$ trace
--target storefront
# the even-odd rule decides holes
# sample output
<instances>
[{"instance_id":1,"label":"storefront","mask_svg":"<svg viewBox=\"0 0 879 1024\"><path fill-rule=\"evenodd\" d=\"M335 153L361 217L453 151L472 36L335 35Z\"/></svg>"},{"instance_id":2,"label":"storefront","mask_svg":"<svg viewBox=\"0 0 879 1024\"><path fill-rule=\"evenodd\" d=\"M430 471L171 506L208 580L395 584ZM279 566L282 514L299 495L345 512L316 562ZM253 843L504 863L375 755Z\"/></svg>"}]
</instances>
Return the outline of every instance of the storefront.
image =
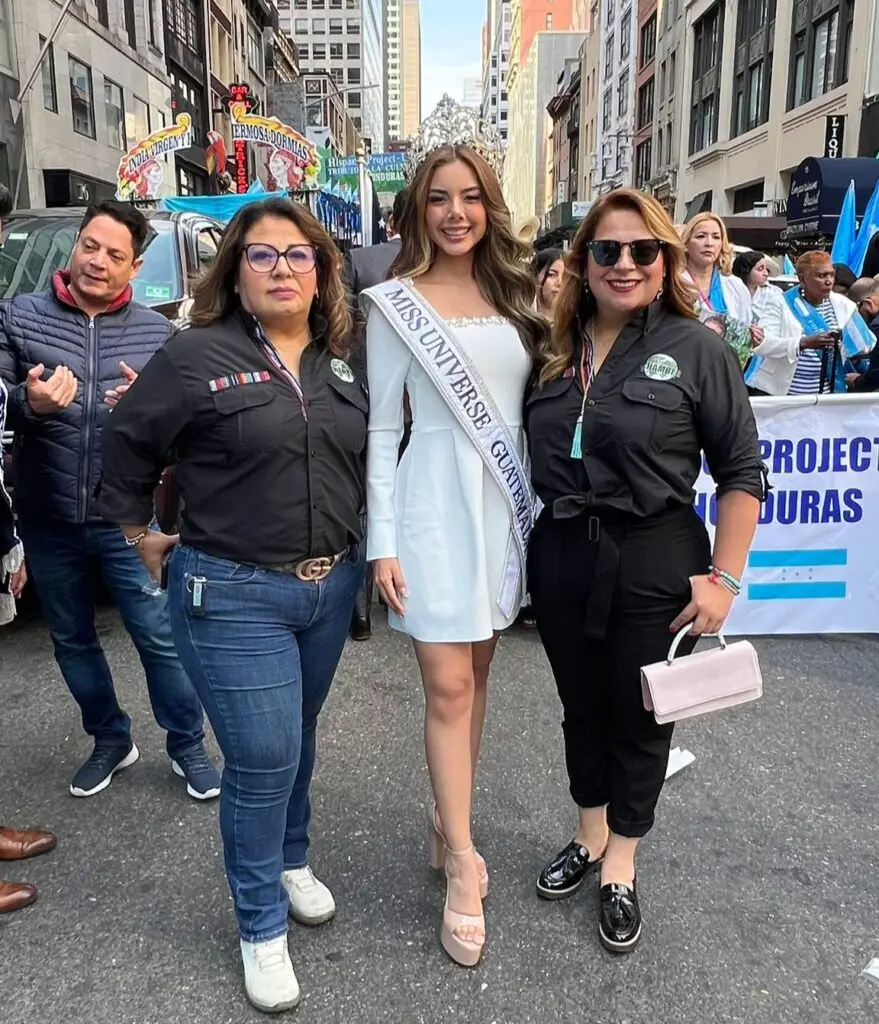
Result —
<instances>
[{"instance_id":1,"label":"storefront","mask_svg":"<svg viewBox=\"0 0 879 1024\"><path fill-rule=\"evenodd\" d=\"M879 178L879 160L863 157L835 159L810 157L803 161L792 174L787 207L787 239L799 248L804 244L820 245L834 237L845 194L851 181L855 182L857 216L862 216Z\"/></svg>"},{"instance_id":2,"label":"storefront","mask_svg":"<svg viewBox=\"0 0 879 1024\"><path fill-rule=\"evenodd\" d=\"M91 203L112 200L116 192L116 184L68 169L43 169L43 175L46 207L86 206Z\"/></svg>"}]
</instances>

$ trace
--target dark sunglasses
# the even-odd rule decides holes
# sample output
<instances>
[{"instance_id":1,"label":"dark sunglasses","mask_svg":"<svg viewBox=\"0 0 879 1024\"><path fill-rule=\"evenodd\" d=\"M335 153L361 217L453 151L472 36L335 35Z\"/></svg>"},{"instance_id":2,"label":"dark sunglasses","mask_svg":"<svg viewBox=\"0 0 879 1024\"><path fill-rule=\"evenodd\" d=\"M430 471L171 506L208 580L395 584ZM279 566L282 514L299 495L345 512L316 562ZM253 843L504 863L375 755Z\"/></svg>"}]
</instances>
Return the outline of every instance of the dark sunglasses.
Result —
<instances>
[{"instance_id":1,"label":"dark sunglasses","mask_svg":"<svg viewBox=\"0 0 879 1024\"><path fill-rule=\"evenodd\" d=\"M294 274L303 275L308 273L315 267L317 259L317 252L314 246L308 245L292 245L282 252L272 245L261 243L249 243L242 248L249 266L254 272L264 274L273 273L281 257L285 258L289 268Z\"/></svg>"},{"instance_id":2,"label":"dark sunglasses","mask_svg":"<svg viewBox=\"0 0 879 1024\"><path fill-rule=\"evenodd\" d=\"M623 242L612 240L594 240L587 243L587 247L596 263L602 267L613 267L620 259L624 248L628 249L632 261L638 266L642 267L651 265L655 262L666 243L661 240L652 238Z\"/></svg>"}]
</instances>

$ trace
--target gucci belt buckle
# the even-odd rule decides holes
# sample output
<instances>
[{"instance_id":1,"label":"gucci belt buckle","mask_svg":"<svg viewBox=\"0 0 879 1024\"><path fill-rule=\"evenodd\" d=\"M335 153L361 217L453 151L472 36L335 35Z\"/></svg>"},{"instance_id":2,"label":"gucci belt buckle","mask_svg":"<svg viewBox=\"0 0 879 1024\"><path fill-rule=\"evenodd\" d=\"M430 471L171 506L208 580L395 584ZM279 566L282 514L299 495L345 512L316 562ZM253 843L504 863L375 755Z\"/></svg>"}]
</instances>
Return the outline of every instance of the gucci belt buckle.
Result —
<instances>
[{"instance_id":1,"label":"gucci belt buckle","mask_svg":"<svg viewBox=\"0 0 879 1024\"><path fill-rule=\"evenodd\" d=\"M318 582L326 578L334 567L338 560L338 556L329 557L325 556L303 560L297 564L294 571L297 578L305 582Z\"/></svg>"}]
</instances>

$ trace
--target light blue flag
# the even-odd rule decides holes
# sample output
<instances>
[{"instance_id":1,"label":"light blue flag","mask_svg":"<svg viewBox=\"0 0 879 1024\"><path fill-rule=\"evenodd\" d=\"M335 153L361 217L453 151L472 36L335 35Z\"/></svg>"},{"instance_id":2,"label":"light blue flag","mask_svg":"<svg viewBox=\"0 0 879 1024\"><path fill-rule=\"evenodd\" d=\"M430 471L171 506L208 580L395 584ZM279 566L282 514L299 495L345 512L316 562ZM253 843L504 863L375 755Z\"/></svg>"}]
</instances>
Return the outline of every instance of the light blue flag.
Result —
<instances>
[{"instance_id":1,"label":"light blue flag","mask_svg":"<svg viewBox=\"0 0 879 1024\"><path fill-rule=\"evenodd\" d=\"M796 276L796 269L793 263L787 255L784 254L782 271L784 275L791 276Z\"/></svg>"},{"instance_id":2,"label":"light blue flag","mask_svg":"<svg viewBox=\"0 0 879 1024\"><path fill-rule=\"evenodd\" d=\"M855 182L851 180L843 201L832 248L831 259L834 264L840 263L853 268L851 261L857 238Z\"/></svg>"},{"instance_id":3,"label":"light blue flag","mask_svg":"<svg viewBox=\"0 0 879 1024\"><path fill-rule=\"evenodd\" d=\"M879 183L878 181L869 201L854 244L852 248L848 265L857 278L861 275L868 248L873 236L879 229Z\"/></svg>"}]
</instances>

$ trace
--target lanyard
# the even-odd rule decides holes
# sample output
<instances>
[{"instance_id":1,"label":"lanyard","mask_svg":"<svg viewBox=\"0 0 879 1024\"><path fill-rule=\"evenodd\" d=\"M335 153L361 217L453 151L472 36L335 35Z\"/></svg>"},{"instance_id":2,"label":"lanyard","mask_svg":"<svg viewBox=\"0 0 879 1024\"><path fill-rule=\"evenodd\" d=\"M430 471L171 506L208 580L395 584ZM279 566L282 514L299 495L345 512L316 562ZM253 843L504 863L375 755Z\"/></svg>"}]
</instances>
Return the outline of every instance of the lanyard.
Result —
<instances>
[{"instance_id":1,"label":"lanyard","mask_svg":"<svg viewBox=\"0 0 879 1024\"><path fill-rule=\"evenodd\" d=\"M277 351L265 335L261 327L257 324L256 333L256 341L264 356L290 386L298 398L303 419L307 422L307 408L303 390L299 379L286 367Z\"/></svg>"},{"instance_id":2,"label":"lanyard","mask_svg":"<svg viewBox=\"0 0 879 1024\"><path fill-rule=\"evenodd\" d=\"M592 341L588 336L584 336L580 360L580 379L583 390L580 412L575 426L570 455L572 459L582 459L582 427L587 396L594 379L594 350Z\"/></svg>"}]
</instances>

